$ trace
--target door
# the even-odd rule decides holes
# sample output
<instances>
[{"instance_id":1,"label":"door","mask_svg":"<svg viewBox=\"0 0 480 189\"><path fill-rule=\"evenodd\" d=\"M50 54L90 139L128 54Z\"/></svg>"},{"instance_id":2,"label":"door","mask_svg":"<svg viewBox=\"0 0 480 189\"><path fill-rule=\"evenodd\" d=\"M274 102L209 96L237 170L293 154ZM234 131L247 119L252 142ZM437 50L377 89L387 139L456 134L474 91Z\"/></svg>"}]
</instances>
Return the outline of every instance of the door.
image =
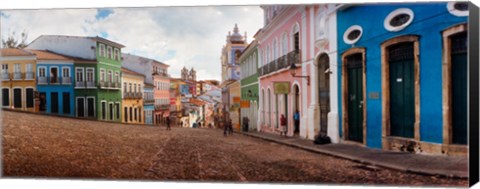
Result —
<instances>
[{"instance_id":1,"label":"door","mask_svg":"<svg viewBox=\"0 0 480 189\"><path fill-rule=\"evenodd\" d=\"M15 88L17 89L13 89L14 103L14 108L22 108L22 96L21 89Z\"/></svg>"},{"instance_id":2,"label":"door","mask_svg":"<svg viewBox=\"0 0 480 189\"><path fill-rule=\"evenodd\" d=\"M320 134L323 135L327 135L328 123L328 112L330 111L330 107L329 78L330 74L329 69L329 59L328 55L324 54L320 56L318 64L318 80L319 94L320 116Z\"/></svg>"},{"instance_id":3,"label":"door","mask_svg":"<svg viewBox=\"0 0 480 189\"><path fill-rule=\"evenodd\" d=\"M51 95L51 113L58 113L59 111L58 95L58 92L52 92Z\"/></svg>"},{"instance_id":4,"label":"door","mask_svg":"<svg viewBox=\"0 0 480 189\"><path fill-rule=\"evenodd\" d=\"M87 116L90 118L94 118L95 116L95 99L93 98L87 98Z\"/></svg>"},{"instance_id":5,"label":"door","mask_svg":"<svg viewBox=\"0 0 480 189\"><path fill-rule=\"evenodd\" d=\"M467 32L450 37L451 39L451 61L452 65L451 69L452 99L452 143L457 144L467 144L467 88Z\"/></svg>"},{"instance_id":6,"label":"door","mask_svg":"<svg viewBox=\"0 0 480 189\"><path fill-rule=\"evenodd\" d=\"M109 105L109 114L110 120L114 120L113 110L115 109L113 109L113 105L111 102Z\"/></svg>"},{"instance_id":7,"label":"door","mask_svg":"<svg viewBox=\"0 0 480 189\"><path fill-rule=\"evenodd\" d=\"M10 105L9 89L7 88L3 88L2 91L2 106L9 107Z\"/></svg>"},{"instance_id":8,"label":"door","mask_svg":"<svg viewBox=\"0 0 480 189\"><path fill-rule=\"evenodd\" d=\"M348 90L348 140L359 142L363 142L363 89L362 85L363 81L362 72L363 54L359 53L346 57L347 62L346 63L347 69L348 87L347 92Z\"/></svg>"},{"instance_id":9,"label":"door","mask_svg":"<svg viewBox=\"0 0 480 189\"><path fill-rule=\"evenodd\" d=\"M391 136L396 136L410 138L414 138L414 123L415 119L414 98L414 51L412 42L408 42L392 46L388 48L389 54L390 90L390 100Z\"/></svg>"},{"instance_id":10,"label":"door","mask_svg":"<svg viewBox=\"0 0 480 189\"><path fill-rule=\"evenodd\" d=\"M107 106L106 108L106 102L101 102L101 112L102 120L106 120L107 116L106 118L106 112L107 114L106 110Z\"/></svg>"},{"instance_id":11,"label":"door","mask_svg":"<svg viewBox=\"0 0 480 189\"><path fill-rule=\"evenodd\" d=\"M26 107L29 108L34 108L34 89L32 88L27 88L26 91Z\"/></svg>"},{"instance_id":12,"label":"door","mask_svg":"<svg viewBox=\"0 0 480 189\"><path fill-rule=\"evenodd\" d=\"M44 92L40 92L39 95L40 104L39 107L39 111L43 112L46 111L47 102L46 93Z\"/></svg>"},{"instance_id":13,"label":"door","mask_svg":"<svg viewBox=\"0 0 480 189\"><path fill-rule=\"evenodd\" d=\"M128 107L124 107L124 122L128 122Z\"/></svg>"},{"instance_id":14,"label":"door","mask_svg":"<svg viewBox=\"0 0 480 189\"><path fill-rule=\"evenodd\" d=\"M80 117L85 117L85 99L83 98L77 98L76 102L77 110L77 116Z\"/></svg>"},{"instance_id":15,"label":"door","mask_svg":"<svg viewBox=\"0 0 480 189\"><path fill-rule=\"evenodd\" d=\"M70 114L70 93L68 92L63 92L62 100L63 114Z\"/></svg>"}]
</instances>

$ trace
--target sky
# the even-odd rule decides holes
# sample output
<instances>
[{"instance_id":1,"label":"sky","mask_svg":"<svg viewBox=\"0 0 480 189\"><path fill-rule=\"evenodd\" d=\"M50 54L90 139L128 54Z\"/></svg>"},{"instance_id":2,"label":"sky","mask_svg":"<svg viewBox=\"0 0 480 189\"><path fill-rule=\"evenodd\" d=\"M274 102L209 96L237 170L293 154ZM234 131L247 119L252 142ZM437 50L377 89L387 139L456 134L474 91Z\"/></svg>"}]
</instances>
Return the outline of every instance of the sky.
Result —
<instances>
[{"instance_id":1,"label":"sky","mask_svg":"<svg viewBox=\"0 0 480 189\"><path fill-rule=\"evenodd\" d=\"M154 59L170 65L168 70L172 77L180 77L180 71L184 66L189 69L193 67L197 72L197 80L213 79L220 80L221 76L220 58L222 46L226 44L226 37L229 31L233 30L234 25L237 24L242 35L247 31L247 41L251 43L253 34L263 26L263 10L258 6L249 5L247 6L192 6L174 7L118 8L112 7L80 9L51 9L17 10L2 10L1 15L1 34L4 39L14 31L19 38L21 31L26 31L28 35L27 43L42 35L100 36L125 45L122 52Z\"/></svg>"}]
</instances>

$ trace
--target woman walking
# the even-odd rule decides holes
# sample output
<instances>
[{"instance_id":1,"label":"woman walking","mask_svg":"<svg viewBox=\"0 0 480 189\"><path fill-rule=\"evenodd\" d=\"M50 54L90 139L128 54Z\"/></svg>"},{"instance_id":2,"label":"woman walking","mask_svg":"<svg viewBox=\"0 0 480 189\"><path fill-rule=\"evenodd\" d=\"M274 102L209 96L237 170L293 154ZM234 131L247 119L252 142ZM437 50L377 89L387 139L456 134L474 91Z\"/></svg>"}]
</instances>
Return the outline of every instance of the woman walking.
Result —
<instances>
[{"instance_id":1,"label":"woman walking","mask_svg":"<svg viewBox=\"0 0 480 189\"><path fill-rule=\"evenodd\" d=\"M287 129L287 121L286 117L282 114L280 120L281 127L280 130L281 128L280 132L280 136L282 136L282 134L285 138L286 137Z\"/></svg>"}]
</instances>

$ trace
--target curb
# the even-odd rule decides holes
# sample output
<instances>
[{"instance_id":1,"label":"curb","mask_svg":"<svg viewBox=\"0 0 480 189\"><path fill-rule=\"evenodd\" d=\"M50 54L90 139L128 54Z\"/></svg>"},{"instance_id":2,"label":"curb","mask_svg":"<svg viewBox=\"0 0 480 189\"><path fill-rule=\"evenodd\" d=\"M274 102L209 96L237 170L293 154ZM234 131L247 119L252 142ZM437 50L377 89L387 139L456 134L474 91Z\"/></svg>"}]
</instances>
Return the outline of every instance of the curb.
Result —
<instances>
[{"instance_id":1,"label":"curb","mask_svg":"<svg viewBox=\"0 0 480 189\"><path fill-rule=\"evenodd\" d=\"M254 135L242 132L235 132L247 136L281 144L299 149L305 150L310 152L322 154L330 156L344 159L363 164L381 167L384 168L403 172L407 173L411 173L430 176L439 176L448 178L461 179L468 179L468 173L467 176L452 173L454 174L449 174L434 172L426 170L423 170L401 166L389 163L377 162L367 159L352 156L340 153L309 147L303 146L298 144L294 144L287 142L280 141L275 139Z\"/></svg>"}]
</instances>

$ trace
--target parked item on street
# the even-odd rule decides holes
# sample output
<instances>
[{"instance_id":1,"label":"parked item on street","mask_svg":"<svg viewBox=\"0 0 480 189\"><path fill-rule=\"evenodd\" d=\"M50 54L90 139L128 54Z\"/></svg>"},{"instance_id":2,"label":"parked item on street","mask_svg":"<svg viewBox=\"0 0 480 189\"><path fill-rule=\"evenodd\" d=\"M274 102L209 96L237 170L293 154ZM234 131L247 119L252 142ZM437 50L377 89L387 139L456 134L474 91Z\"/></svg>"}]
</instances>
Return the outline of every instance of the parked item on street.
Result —
<instances>
[{"instance_id":1,"label":"parked item on street","mask_svg":"<svg viewBox=\"0 0 480 189\"><path fill-rule=\"evenodd\" d=\"M331 141L330 137L329 137L325 135L317 135L315 138L314 142L313 140L314 144L327 144L331 143Z\"/></svg>"}]
</instances>

